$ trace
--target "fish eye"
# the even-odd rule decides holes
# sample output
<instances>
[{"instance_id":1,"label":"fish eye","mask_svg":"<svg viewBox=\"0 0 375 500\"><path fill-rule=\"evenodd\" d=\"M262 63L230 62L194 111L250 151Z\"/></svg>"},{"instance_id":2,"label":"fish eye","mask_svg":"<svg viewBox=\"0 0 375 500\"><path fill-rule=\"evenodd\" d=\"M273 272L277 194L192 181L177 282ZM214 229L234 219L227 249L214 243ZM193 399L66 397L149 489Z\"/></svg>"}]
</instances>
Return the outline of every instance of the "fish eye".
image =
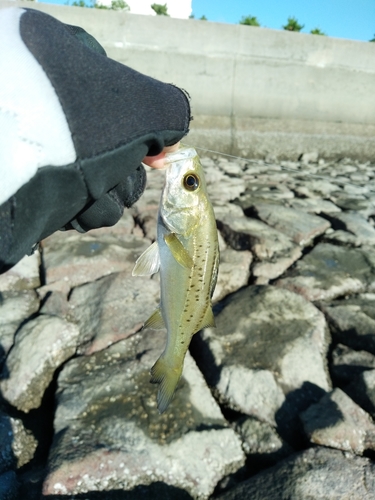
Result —
<instances>
[{"instance_id":1,"label":"fish eye","mask_svg":"<svg viewBox=\"0 0 375 500\"><path fill-rule=\"evenodd\" d=\"M183 187L189 191L194 191L199 188L200 182L199 177L194 173L189 173L185 174L183 181Z\"/></svg>"}]
</instances>

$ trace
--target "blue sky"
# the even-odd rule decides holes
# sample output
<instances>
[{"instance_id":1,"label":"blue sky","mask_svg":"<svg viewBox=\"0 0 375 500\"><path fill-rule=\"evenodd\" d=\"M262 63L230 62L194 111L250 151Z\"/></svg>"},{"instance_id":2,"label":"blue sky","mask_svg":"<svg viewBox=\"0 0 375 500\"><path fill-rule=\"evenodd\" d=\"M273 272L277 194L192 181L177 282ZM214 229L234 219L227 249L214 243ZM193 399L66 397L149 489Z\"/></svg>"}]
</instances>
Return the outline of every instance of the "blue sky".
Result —
<instances>
[{"instance_id":1,"label":"blue sky","mask_svg":"<svg viewBox=\"0 0 375 500\"><path fill-rule=\"evenodd\" d=\"M238 23L243 15L256 16L261 25L269 28L280 29L282 25L286 23L289 16L295 16L300 24L306 25L302 31L307 33L312 29L317 27L330 36L334 37L368 41L374 37L375 31L375 0L250 0L192 0L193 13L197 19L204 15L211 21L230 23ZM163 3L162 0L156 3Z\"/></svg>"},{"instance_id":2,"label":"blue sky","mask_svg":"<svg viewBox=\"0 0 375 500\"><path fill-rule=\"evenodd\" d=\"M192 8L194 16L199 19L204 14L209 21L237 24L242 16L255 15L262 26L274 29L281 29L282 25L286 24L288 16L294 16L300 24L305 24L302 32L309 33L311 29L318 27L326 34L333 37L367 41L375 37L375 0L192 0ZM38 0L48 3L66 4L68 0ZM150 0L150 4L155 3L165 4L167 0ZM85 1L90 5L90 0Z\"/></svg>"}]
</instances>

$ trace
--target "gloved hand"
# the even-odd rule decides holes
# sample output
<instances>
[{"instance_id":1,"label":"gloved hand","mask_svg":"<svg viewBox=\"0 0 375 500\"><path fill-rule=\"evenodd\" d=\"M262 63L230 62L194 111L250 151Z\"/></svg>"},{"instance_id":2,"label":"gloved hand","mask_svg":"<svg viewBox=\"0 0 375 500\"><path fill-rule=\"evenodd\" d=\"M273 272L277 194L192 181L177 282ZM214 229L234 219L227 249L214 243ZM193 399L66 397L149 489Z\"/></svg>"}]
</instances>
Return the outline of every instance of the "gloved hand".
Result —
<instances>
[{"instance_id":1,"label":"gloved hand","mask_svg":"<svg viewBox=\"0 0 375 500\"><path fill-rule=\"evenodd\" d=\"M189 130L190 108L187 96L181 89L148 77L106 57L105 51L96 40L80 28L66 25L38 10L11 8L0 10L0 272L7 270L25 255L31 252L36 243L60 228L83 231L116 223L123 213L124 206L130 207L144 191L146 176L141 163L145 156L159 155L165 147L177 143Z\"/></svg>"}]
</instances>

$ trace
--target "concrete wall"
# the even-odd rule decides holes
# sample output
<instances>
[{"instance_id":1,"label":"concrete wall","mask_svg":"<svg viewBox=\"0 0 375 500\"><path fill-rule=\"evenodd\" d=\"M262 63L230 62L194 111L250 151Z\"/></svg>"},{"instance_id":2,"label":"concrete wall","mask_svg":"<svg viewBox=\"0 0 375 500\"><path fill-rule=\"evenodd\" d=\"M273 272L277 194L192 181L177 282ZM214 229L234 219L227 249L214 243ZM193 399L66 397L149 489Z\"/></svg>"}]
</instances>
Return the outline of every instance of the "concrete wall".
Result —
<instances>
[{"instance_id":1,"label":"concrete wall","mask_svg":"<svg viewBox=\"0 0 375 500\"><path fill-rule=\"evenodd\" d=\"M244 26L168 18L163 16L144 16L127 13L25 2L0 1L0 7L14 4L40 9L67 23L80 25L98 39L110 57L161 80L173 83L187 90L191 96L194 119L188 143L244 156L263 156L269 153L283 157L294 158L306 151L316 150L324 157L337 157L348 156L361 159L375 159L375 44Z\"/></svg>"}]
</instances>

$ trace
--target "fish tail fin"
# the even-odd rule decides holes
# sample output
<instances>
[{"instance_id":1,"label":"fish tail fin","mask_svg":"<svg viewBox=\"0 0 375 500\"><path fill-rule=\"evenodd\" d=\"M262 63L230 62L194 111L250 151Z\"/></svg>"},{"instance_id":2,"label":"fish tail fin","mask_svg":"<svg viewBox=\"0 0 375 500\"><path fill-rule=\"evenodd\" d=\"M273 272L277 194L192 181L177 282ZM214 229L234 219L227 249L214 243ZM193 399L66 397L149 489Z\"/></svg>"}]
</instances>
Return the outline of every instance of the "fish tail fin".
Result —
<instances>
[{"instance_id":1,"label":"fish tail fin","mask_svg":"<svg viewBox=\"0 0 375 500\"><path fill-rule=\"evenodd\" d=\"M171 366L166 360L163 354L157 361L151 369L151 382L159 384L158 396L157 397L158 409L161 415L167 408L172 399L182 373L183 365L177 366Z\"/></svg>"}]
</instances>

